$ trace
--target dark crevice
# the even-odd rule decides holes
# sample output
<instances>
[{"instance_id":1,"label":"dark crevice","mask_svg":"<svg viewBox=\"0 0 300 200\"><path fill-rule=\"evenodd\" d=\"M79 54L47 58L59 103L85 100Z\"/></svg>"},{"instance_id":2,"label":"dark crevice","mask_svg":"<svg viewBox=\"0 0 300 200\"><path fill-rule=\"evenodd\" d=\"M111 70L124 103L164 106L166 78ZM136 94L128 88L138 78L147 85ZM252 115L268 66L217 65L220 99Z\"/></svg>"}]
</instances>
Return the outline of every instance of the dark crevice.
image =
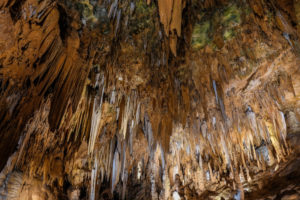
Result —
<instances>
[{"instance_id":1,"label":"dark crevice","mask_svg":"<svg viewBox=\"0 0 300 200\"><path fill-rule=\"evenodd\" d=\"M69 21L67 13L65 9L66 8L64 8L60 5L58 5L58 9L60 14L59 20L60 36L63 42L65 42L65 40L68 34L68 23Z\"/></svg>"},{"instance_id":2,"label":"dark crevice","mask_svg":"<svg viewBox=\"0 0 300 200\"><path fill-rule=\"evenodd\" d=\"M22 11L21 12L22 8L23 3L24 5L25 0L17 0L10 8L9 10L11 15L11 17L14 23L16 23L17 20L21 17Z\"/></svg>"}]
</instances>

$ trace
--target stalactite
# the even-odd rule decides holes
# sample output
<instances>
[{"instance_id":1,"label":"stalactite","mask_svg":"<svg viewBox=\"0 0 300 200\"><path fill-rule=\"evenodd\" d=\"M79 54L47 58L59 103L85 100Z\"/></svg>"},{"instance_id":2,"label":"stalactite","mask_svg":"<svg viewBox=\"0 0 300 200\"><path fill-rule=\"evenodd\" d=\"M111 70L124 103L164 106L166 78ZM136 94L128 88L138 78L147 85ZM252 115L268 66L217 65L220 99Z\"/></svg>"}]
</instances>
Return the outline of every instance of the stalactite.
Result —
<instances>
[{"instance_id":1,"label":"stalactite","mask_svg":"<svg viewBox=\"0 0 300 200\"><path fill-rule=\"evenodd\" d=\"M124 139L126 138L127 130L128 122L129 118L131 115L132 107L130 99L130 96L128 96L126 102L125 107L123 112L121 128L120 131L123 138Z\"/></svg>"},{"instance_id":2,"label":"stalactite","mask_svg":"<svg viewBox=\"0 0 300 200\"><path fill-rule=\"evenodd\" d=\"M112 194L113 192L115 187L119 180L120 167L119 154L117 150L114 153L113 161L112 166L112 171L111 184L112 182L111 188Z\"/></svg>"},{"instance_id":3,"label":"stalactite","mask_svg":"<svg viewBox=\"0 0 300 200\"><path fill-rule=\"evenodd\" d=\"M94 147L95 141L97 137L99 131L98 129L100 124L102 109L103 97L104 93L105 85L104 86L105 80L104 75L97 74L95 88L99 88L100 93L99 97L97 94L94 100L93 107L93 111L92 118L90 136L88 152L91 153L94 151Z\"/></svg>"},{"instance_id":4,"label":"stalactite","mask_svg":"<svg viewBox=\"0 0 300 200\"><path fill-rule=\"evenodd\" d=\"M97 181L98 171L98 159L96 155L93 161L94 163L93 169L92 167L91 178L91 183L90 196L89 194L90 200L95 200L96 185Z\"/></svg>"},{"instance_id":5,"label":"stalactite","mask_svg":"<svg viewBox=\"0 0 300 200\"><path fill-rule=\"evenodd\" d=\"M16 1L9 2L5 0L0 5L0 22L4 28L0 30L0 69L0 140L1 158L5 161L11 152L16 151L12 166L6 168L0 176L0 189L10 189L4 195L0 192L0 198L14 198L22 191L21 184L30 185L33 179L55 195L56 199L66 196L85 196L92 200L99 198L142 199L207 199L213 198L246 199L256 186L260 174L271 176L269 172L279 171L294 154L290 139L298 137L299 123L297 109L299 96L298 69L296 18L290 9L277 8L277 3L256 0L244 3L208 0L200 1L165 0L151 1L106 1L53 2L48 0ZM5 43L10 35L13 41Z\"/></svg>"},{"instance_id":6,"label":"stalactite","mask_svg":"<svg viewBox=\"0 0 300 200\"><path fill-rule=\"evenodd\" d=\"M166 167L163 172L163 199L167 200L171 195L170 190L170 182L168 174Z\"/></svg>"}]
</instances>

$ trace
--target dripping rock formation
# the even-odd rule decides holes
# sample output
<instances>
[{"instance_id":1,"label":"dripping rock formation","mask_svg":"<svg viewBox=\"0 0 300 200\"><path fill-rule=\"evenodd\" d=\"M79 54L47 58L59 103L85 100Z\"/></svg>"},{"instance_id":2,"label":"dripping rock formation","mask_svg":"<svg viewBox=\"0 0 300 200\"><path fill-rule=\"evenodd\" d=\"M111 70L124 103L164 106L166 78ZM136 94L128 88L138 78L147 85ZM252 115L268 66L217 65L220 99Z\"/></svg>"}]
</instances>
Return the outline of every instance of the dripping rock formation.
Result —
<instances>
[{"instance_id":1,"label":"dripping rock formation","mask_svg":"<svg viewBox=\"0 0 300 200\"><path fill-rule=\"evenodd\" d=\"M236 199L300 200L300 0L294 0L0 0L0 200L110 200L114 199L141 200L174 200L213 199L217 200Z\"/></svg>"}]
</instances>

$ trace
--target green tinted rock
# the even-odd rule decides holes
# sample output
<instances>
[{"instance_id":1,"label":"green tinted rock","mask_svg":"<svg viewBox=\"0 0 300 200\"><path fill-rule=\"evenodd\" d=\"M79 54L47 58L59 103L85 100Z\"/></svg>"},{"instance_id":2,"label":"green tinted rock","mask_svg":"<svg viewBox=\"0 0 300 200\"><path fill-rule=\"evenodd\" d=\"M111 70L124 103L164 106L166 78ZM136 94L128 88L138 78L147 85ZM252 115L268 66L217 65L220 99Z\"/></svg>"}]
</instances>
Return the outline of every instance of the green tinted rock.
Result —
<instances>
[{"instance_id":1,"label":"green tinted rock","mask_svg":"<svg viewBox=\"0 0 300 200\"><path fill-rule=\"evenodd\" d=\"M209 21L206 21L200 24L196 24L194 27L194 29L192 35L192 47L196 49L198 49L202 48L209 43L211 39L209 37L209 32L211 28L211 25Z\"/></svg>"}]
</instances>

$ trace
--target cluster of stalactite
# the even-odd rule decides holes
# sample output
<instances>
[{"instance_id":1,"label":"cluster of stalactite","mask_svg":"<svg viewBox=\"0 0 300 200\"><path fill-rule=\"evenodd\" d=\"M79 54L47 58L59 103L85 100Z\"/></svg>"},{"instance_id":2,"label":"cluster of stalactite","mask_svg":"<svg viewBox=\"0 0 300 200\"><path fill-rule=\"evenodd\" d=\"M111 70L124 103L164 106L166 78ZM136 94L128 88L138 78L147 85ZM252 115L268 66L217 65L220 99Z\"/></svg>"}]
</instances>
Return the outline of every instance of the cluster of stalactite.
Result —
<instances>
[{"instance_id":1,"label":"cluster of stalactite","mask_svg":"<svg viewBox=\"0 0 300 200\"><path fill-rule=\"evenodd\" d=\"M156 104L160 104L157 99L142 99L137 91L133 90L126 96L115 91L103 92L104 85L101 86L95 100L92 121L100 120L96 124L92 123L91 131L88 149L93 161L93 169L91 175L91 196L95 196L97 178L101 183L105 180L111 183L111 192L116 191L122 198L139 196L126 188L128 184L136 184L137 188L139 183L145 181L149 183L148 196L146 192L139 198L167 199L173 195L184 197L183 187L187 187L199 196L206 190L210 190L229 184L234 191L239 191L243 196L243 185L252 181L252 175L257 173L286 160L292 151L286 143L287 131L286 120L279 103L283 100L282 92L287 91L292 91L288 78L283 76L273 82L267 83L250 98L235 100L234 92L224 100L220 93L219 86L214 79L209 84L203 96L207 97L209 102L205 105L199 104L192 108L196 103L183 86L178 90L176 95L170 95L165 106L159 111L155 108ZM188 116L183 117L185 112L178 112L179 117L174 115L168 106L171 102L175 102L178 94L183 102L178 102L170 105L183 109L193 109L193 112L186 112ZM105 76L101 79L96 84L103 84ZM281 82L280 86L273 88L275 83ZM116 123L112 130L107 127L112 127L111 123ZM104 92L108 98L103 102ZM181 186L176 181L180 181Z\"/></svg>"},{"instance_id":2,"label":"cluster of stalactite","mask_svg":"<svg viewBox=\"0 0 300 200\"><path fill-rule=\"evenodd\" d=\"M258 175L278 171L294 154L300 127L299 97L300 93L299 80L299 13L295 12L300 6L295 0L286 5L283 1L248 1L207 0L198 2L181 0L135 1L95 1L81 0L75 1L26 0L22 1L4 1L0 3L0 22L8 19L0 33L6 41L10 35L14 36L11 42L5 43L0 39L0 125L1 132L0 153L0 199L134 199L244 199L250 193Z\"/></svg>"}]
</instances>

